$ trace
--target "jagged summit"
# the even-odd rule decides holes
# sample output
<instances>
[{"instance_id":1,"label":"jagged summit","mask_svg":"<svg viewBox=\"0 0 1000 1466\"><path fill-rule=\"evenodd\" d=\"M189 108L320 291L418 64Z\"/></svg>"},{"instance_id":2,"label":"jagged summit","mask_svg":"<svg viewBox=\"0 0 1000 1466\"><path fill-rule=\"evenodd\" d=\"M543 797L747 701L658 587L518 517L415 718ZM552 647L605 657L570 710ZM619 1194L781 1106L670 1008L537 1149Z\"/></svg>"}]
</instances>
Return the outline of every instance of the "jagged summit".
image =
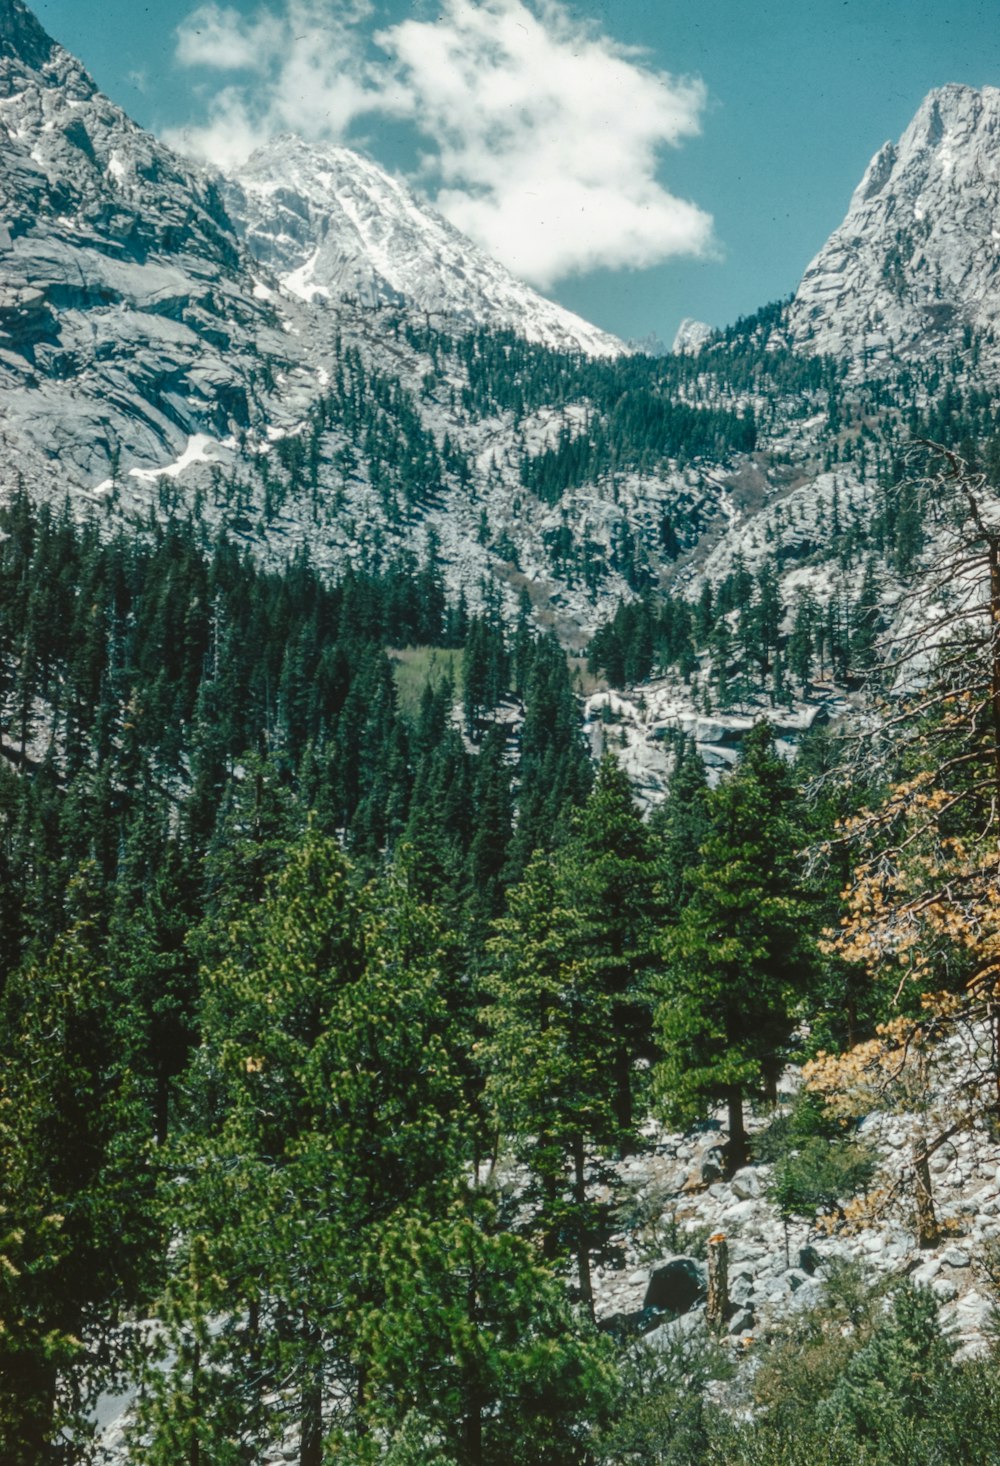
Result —
<instances>
[{"instance_id":1,"label":"jagged summit","mask_svg":"<svg viewBox=\"0 0 1000 1466\"><path fill-rule=\"evenodd\" d=\"M534 292L478 247L402 183L372 161L344 146L312 145L293 135L282 135L257 151L229 181L225 197L253 255L277 274L287 289L302 299L347 299L364 306L406 305L431 316L437 324L472 324L511 329L530 340L595 356L620 355L625 344Z\"/></svg>"},{"instance_id":2,"label":"jagged summit","mask_svg":"<svg viewBox=\"0 0 1000 1466\"><path fill-rule=\"evenodd\" d=\"M685 318L681 322L675 335L671 350L676 354L697 355L714 334L714 328L707 323L691 318Z\"/></svg>"},{"instance_id":3,"label":"jagged summit","mask_svg":"<svg viewBox=\"0 0 1000 1466\"><path fill-rule=\"evenodd\" d=\"M789 321L793 343L809 349L876 360L889 354L926 355L960 344L963 327L991 330L1000 317L1000 89L950 84L929 93L898 143L887 142L874 157L852 199L845 220L809 266L790 309Z\"/></svg>"},{"instance_id":4,"label":"jagged summit","mask_svg":"<svg viewBox=\"0 0 1000 1466\"><path fill-rule=\"evenodd\" d=\"M62 51L48 35L32 12L19 0L0 0L0 58L18 59L35 68L41 68L50 60L53 53Z\"/></svg>"}]
</instances>

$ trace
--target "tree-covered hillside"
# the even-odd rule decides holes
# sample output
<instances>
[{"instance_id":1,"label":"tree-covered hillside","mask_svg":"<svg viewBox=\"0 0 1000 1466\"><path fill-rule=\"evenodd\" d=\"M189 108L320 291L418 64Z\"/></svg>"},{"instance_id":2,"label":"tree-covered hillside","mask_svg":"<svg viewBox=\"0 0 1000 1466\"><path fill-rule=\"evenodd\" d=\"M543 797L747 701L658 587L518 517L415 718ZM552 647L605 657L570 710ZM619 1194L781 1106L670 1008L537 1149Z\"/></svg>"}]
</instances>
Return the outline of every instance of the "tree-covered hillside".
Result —
<instances>
[{"instance_id":1,"label":"tree-covered hillside","mask_svg":"<svg viewBox=\"0 0 1000 1466\"><path fill-rule=\"evenodd\" d=\"M993 640L968 641L961 612L951 621L963 659L943 657L939 683L901 717L859 782L839 781L828 737L806 744L793 771L761 722L731 777L709 789L702 764L678 735L670 797L646 824L612 755L591 771L566 655L524 616L511 628L487 595L482 616L445 597L434 555L327 584L304 562L270 573L188 521L117 539L18 499L3 512L0 560L3 692L2 865L0 1431L11 1466L85 1459L93 1399L125 1380L145 1380L118 1458L139 1463L268 1462L281 1450L299 1462L487 1463L989 1461L1000 1423L983 1364L953 1361L928 1296L903 1285L886 1301L856 1274L832 1271L811 1309L772 1322L751 1387L734 1340L689 1331L658 1356L640 1338L670 1314L604 1315L600 1280L615 1266L629 1164L650 1145L649 1119L691 1125L728 1113L724 1172L766 1161L779 1214L837 1219L877 1162L853 1131L910 1054L933 1066L940 1041L991 1020L989 791L998 737L964 667L990 677ZM945 1132L988 1125L997 1077L986 1053L980 1084L934 1089L899 1200L938 1233L926 1161ZM805 1058L820 1101L760 1127L784 1064ZM955 523L959 547L991 554L990 529L956 511L983 484L958 473ZM922 920L933 946L921 968L899 934ZM813 1361L807 1397L785 1376L794 1351ZM968 893L950 909L934 891L943 875ZM889 899L873 887L873 870L900 870Z\"/></svg>"}]
</instances>

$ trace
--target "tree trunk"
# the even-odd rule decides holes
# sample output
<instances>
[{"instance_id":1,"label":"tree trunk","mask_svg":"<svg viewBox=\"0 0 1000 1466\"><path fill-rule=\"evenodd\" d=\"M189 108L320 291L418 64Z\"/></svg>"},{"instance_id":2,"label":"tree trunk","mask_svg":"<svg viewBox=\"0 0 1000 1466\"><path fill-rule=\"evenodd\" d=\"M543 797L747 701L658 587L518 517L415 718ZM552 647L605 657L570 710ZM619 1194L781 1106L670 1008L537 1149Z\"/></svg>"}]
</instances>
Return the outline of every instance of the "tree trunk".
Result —
<instances>
[{"instance_id":1,"label":"tree trunk","mask_svg":"<svg viewBox=\"0 0 1000 1466\"><path fill-rule=\"evenodd\" d=\"M546 1171L542 1183L546 1216L542 1242L542 1250L545 1261L553 1262L559 1254L559 1235L557 1227L551 1224L551 1219L556 1215L558 1199L558 1178L552 1171Z\"/></svg>"},{"instance_id":2,"label":"tree trunk","mask_svg":"<svg viewBox=\"0 0 1000 1466\"><path fill-rule=\"evenodd\" d=\"M717 1332L723 1332L729 1309L728 1274L728 1246L724 1234L716 1233L708 1241L708 1266L706 1320L710 1329Z\"/></svg>"},{"instance_id":3,"label":"tree trunk","mask_svg":"<svg viewBox=\"0 0 1000 1466\"><path fill-rule=\"evenodd\" d=\"M369 1432L369 1425L365 1415L365 1411L368 1401L368 1393L369 1369L367 1363L361 1363L358 1368L355 1396L355 1413L357 1420L356 1428L358 1436L367 1436Z\"/></svg>"},{"instance_id":4,"label":"tree trunk","mask_svg":"<svg viewBox=\"0 0 1000 1466\"><path fill-rule=\"evenodd\" d=\"M14 1438L9 1440L10 1460L18 1466L41 1466L58 1458L52 1439L57 1383L56 1370L46 1362L29 1358L20 1369L11 1370L12 1377L6 1380L4 1393L16 1413Z\"/></svg>"},{"instance_id":5,"label":"tree trunk","mask_svg":"<svg viewBox=\"0 0 1000 1466\"><path fill-rule=\"evenodd\" d=\"M615 1116L619 1132L619 1148L622 1158L632 1152L631 1137L633 1122L632 1087L630 1051L627 1041L624 1037L620 1037L616 1046L614 1058L614 1104ZM615 1018L616 1027L620 1028L624 1026L625 1018L619 1014Z\"/></svg>"},{"instance_id":6,"label":"tree trunk","mask_svg":"<svg viewBox=\"0 0 1000 1466\"><path fill-rule=\"evenodd\" d=\"M997 795L1000 796L1000 540L991 536L989 543L990 599L991 643L990 647L991 663L991 701L993 730L994 777Z\"/></svg>"},{"instance_id":7,"label":"tree trunk","mask_svg":"<svg viewBox=\"0 0 1000 1466\"><path fill-rule=\"evenodd\" d=\"M200 1344L196 1337L192 1357L192 1384L191 1391L193 1432L191 1436L188 1457L188 1466L200 1466L201 1459L200 1444L200 1425L201 1391L200 1387L201 1353Z\"/></svg>"},{"instance_id":8,"label":"tree trunk","mask_svg":"<svg viewBox=\"0 0 1000 1466\"><path fill-rule=\"evenodd\" d=\"M483 1458L483 1440L481 1388L475 1364L476 1349L469 1353L469 1363L465 1366L464 1399L464 1412L462 1424L464 1451L463 1466L481 1466ZM472 1337L478 1340L479 1328L478 1267L474 1254L471 1262L467 1291L467 1315Z\"/></svg>"},{"instance_id":9,"label":"tree trunk","mask_svg":"<svg viewBox=\"0 0 1000 1466\"><path fill-rule=\"evenodd\" d=\"M940 1237L934 1207L928 1157L925 1137L921 1134L913 1143L913 1157L918 1243L921 1248L935 1246Z\"/></svg>"},{"instance_id":10,"label":"tree trunk","mask_svg":"<svg viewBox=\"0 0 1000 1466\"><path fill-rule=\"evenodd\" d=\"M322 1395L323 1374L319 1353L321 1342L318 1329L306 1318L301 1335L305 1354L304 1371L300 1400L300 1433L299 1466L322 1466L323 1446Z\"/></svg>"},{"instance_id":11,"label":"tree trunk","mask_svg":"<svg viewBox=\"0 0 1000 1466\"><path fill-rule=\"evenodd\" d=\"M577 1254L579 1285L581 1300L591 1320L595 1319L589 1250L590 1240L586 1209L585 1154L582 1134L574 1137L574 1197L577 1225Z\"/></svg>"},{"instance_id":12,"label":"tree trunk","mask_svg":"<svg viewBox=\"0 0 1000 1466\"><path fill-rule=\"evenodd\" d=\"M322 1466L323 1444L322 1411L322 1390L319 1375L311 1372L309 1378L304 1382L301 1400L301 1424L299 1466Z\"/></svg>"},{"instance_id":13,"label":"tree trunk","mask_svg":"<svg viewBox=\"0 0 1000 1466\"><path fill-rule=\"evenodd\" d=\"M169 1115L170 1079L164 1064L157 1062L154 1084L154 1133L157 1144L162 1147L166 1142L168 1134Z\"/></svg>"}]
</instances>

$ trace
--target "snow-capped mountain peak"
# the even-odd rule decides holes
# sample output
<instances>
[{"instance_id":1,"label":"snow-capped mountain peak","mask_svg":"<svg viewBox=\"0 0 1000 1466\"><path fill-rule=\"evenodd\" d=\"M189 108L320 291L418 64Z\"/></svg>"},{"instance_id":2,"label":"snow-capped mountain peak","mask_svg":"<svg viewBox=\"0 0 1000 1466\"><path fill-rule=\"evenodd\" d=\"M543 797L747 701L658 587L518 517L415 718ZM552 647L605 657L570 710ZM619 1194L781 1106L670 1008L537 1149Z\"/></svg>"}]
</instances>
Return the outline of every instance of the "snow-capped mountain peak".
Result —
<instances>
[{"instance_id":1,"label":"snow-capped mountain peak","mask_svg":"<svg viewBox=\"0 0 1000 1466\"><path fill-rule=\"evenodd\" d=\"M372 161L344 146L309 145L295 136L283 135L256 152L227 183L227 203L253 255L277 274L288 291L308 301L321 297L352 300L361 305L405 304L431 316L437 324L458 323L511 329L530 340L595 356L616 356L627 350L622 342L536 293L501 266L398 180Z\"/></svg>"}]
</instances>

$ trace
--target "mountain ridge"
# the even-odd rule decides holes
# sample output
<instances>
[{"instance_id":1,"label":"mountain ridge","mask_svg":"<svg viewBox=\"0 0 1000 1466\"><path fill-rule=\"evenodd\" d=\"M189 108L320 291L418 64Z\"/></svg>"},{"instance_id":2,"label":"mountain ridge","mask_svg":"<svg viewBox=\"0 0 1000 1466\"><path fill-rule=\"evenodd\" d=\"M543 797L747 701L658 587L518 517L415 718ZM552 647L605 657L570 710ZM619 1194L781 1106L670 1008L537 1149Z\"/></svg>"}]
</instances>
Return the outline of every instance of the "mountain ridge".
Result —
<instances>
[{"instance_id":1,"label":"mountain ridge","mask_svg":"<svg viewBox=\"0 0 1000 1466\"><path fill-rule=\"evenodd\" d=\"M897 143L888 142L873 156L852 198L845 218L808 266L789 310L789 336L797 348L876 362L898 355L924 357L960 345L966 328L993 335L1000 318L1000 277L997 248L1000 213L1000 89L948 84L929 93Z\"/></svg>"},{"instance_id":2,"label":"mountain ridge","mask_svg":"<svg viewBox=\"0 0 1000 1466\"><path fill-rule=\"evenodd\" d=\"M614 356L627 351L624 343L545 298L510 274L401 182L371 160L347 147L309 144L286 133L254 153L244 166L225 177L222 186L229 209L253 257L275 271L284 287L305 300L349 297L364 305L406 305L444 325L460 323L514 330L527 339L558 349L583 351L587 355Z\"/></svg>"},{"instance_id":3,"label":"mountain ridge","mask_svg":"<svg viewBox=\"0 0 1000 1466\"><path fill-rule=\"evenodd\" d=\"M358 154L281 137L251 160L235 184L183 161L100 94L80 64L49 40L19 0L3 0L7 52L0 56L0 225L0 369L8 490L21 480L38 497L70 495L78 511L136 525L171 512L198 512L211 532L229 534L271 564L305 551L328 574L376 555L422 554L429 537L439 545L447 590L477 604L486 584L498 589L510 617L526 592L537 617L579 648L622 601L677 585L689 596L741 563L775 553L794 596L810 578L829 589L830 526L845 503L859 526L876 513L877 485L917 408L930 411L935 370L909 382L899 374L925 307L906 284L898 336L884 345L885 378L868 388L856 365L875 350L866 322L881 298L895 215L905 194L911 216L929 189L939 201L989 170L982 116L996 120L998 94L947 87L929 97L900 144L882 149L864 175L845 224L810 269L791 307L768 307L723 333L688 324L673 356L584 355L578 324L479 253L399 182ZM976 143L972 161L942 173L942 148L961 123ZM928 349L952 351L970 322L957 307ZM983 249L954 287L958 302L983 281ZM844 596L857 594L858 566L836 574ZM983 234L982 209L970 198L967 228ZM992 372L989 332L974 347ZM581 323L602 351L612 338Z\"/></svg>"}]
</instances>

